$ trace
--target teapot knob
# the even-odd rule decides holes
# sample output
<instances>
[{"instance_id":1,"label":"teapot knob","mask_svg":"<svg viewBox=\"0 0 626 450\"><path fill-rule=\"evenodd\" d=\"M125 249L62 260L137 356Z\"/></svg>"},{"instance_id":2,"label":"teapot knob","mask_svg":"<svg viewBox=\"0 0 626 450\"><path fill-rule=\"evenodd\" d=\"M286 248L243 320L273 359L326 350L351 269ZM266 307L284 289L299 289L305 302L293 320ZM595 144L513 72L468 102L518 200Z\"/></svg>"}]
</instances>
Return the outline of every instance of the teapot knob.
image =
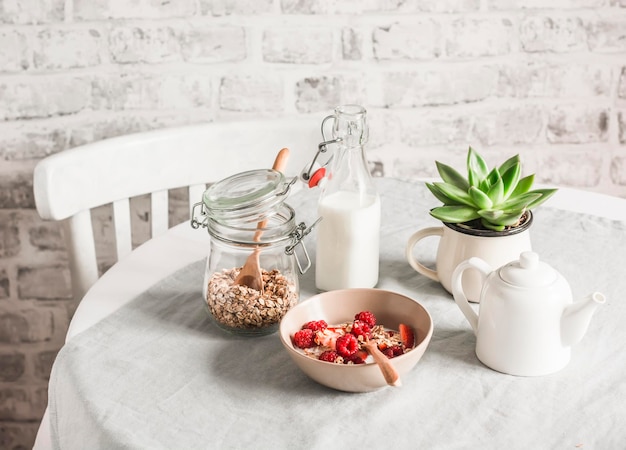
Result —
<instances>
[{"instance_id":1,"label":"teapot knob","mask_svg":"<svg viewBox=\"0 0 626 450\"><path fill-rule=\"evenodd\" d=\"M537 268L539 261L539 255L534 252L529 251L520 253L520 266L524 269L533 269Z\"/></svg>"}]
</instances>

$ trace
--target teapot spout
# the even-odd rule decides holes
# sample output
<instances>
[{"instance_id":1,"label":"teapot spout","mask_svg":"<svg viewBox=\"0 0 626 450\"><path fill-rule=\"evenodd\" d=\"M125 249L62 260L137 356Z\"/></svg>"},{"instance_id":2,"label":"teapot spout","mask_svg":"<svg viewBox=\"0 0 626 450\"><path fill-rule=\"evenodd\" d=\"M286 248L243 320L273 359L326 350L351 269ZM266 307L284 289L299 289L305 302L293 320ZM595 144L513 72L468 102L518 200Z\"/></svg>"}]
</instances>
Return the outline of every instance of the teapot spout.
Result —
<instances>
[{"instance_id":1,"label":"teapot spout","mask_svg":"<svg viewBox=\"0 0 626 450\"><path fill-rule=\"evenodd\" d=\"M565 308L561 318L561 339L563 346L571 346L579 342L587 331L591 318L597 306L606 302L605 295L595 292L585 298L572 304Z\"/></svg>"}]
</instances>

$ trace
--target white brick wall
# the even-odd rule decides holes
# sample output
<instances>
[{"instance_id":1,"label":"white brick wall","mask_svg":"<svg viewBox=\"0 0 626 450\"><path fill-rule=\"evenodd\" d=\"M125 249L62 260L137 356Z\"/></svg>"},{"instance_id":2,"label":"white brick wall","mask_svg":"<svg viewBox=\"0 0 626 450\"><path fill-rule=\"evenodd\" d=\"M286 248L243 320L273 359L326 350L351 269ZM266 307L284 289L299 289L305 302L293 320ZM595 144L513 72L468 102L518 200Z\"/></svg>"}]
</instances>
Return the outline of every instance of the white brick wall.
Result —
<instances>
[{"instance_id":1,"label":"white brick wall","mask_svg":"<svg viewBox=\"0 0 626 450\"><path fill-rule=\"evenodd\" d=\"M33 208L32 169L40 158L84 143L136 131L199 122L297 114L322 116L340 103L361 103L369 109L371 130L369 157L379 162L385 175L407 178L435 175L434 158L462 166L468 144L477 147L492 163L519 151L527 173L536 172L539 180L626 197L626 0L172 0L165 2L154 0L0 0L0 425L7 448L29 447L45 404L48 372L75 306L69 295L69 276L58 226L41 222ZM107 209L97 212L98 232L103 235L101 267L111 264L106 250L110 237ZM137 201L137 210L144 210L145 202ZM147 228L143 218L136 227Z\"/></svg>"}]
</instances>

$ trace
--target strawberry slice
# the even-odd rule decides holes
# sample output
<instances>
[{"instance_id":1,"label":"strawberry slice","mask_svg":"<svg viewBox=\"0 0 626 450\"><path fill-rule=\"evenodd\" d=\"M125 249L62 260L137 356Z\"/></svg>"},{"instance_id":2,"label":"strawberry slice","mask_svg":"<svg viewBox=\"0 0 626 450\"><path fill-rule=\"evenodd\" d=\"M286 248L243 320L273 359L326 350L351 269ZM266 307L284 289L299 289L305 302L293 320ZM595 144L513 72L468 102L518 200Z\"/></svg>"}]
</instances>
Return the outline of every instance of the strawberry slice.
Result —
<instances>
[{"instance_id":1,"label":"strawberry slice","mask_svg":"<svg viewBox=\"0 0 626 450\"><path fill-rule=\"evenodd\" d=\"M399 331L401 339L405 347L411 349L415 344L415 336L413 331L411 327L405 324L399 324Z\"/></svg>"}]
</instances>

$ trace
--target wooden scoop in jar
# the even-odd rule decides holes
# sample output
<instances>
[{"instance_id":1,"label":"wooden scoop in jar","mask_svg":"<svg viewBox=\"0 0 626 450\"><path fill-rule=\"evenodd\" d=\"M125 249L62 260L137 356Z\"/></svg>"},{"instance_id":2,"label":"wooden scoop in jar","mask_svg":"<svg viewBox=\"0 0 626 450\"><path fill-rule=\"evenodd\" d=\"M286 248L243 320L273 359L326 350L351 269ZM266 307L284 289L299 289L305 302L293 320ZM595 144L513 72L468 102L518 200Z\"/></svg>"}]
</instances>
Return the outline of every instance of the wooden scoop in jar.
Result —
<instances>
[{"instance_id":1,"label":"wooden scoop in jar","mask_svg":"<svg viewBox=\"0 0 626 450\"><path fill-rule=\"evenodd\" d=\"M262 292L264 287L259 257L261 248L257 246L247 259L240 272L235 280L235 284L246 286ZM281 172L283 172L287 164L287 160L289 156L289 149L283 148L278 153L273 164L272 169ZM264 229L267 224L267 220L263 220L257 224L257 230L253 238L254 242L259 242Z\"/></svg>"}]
</instances>

